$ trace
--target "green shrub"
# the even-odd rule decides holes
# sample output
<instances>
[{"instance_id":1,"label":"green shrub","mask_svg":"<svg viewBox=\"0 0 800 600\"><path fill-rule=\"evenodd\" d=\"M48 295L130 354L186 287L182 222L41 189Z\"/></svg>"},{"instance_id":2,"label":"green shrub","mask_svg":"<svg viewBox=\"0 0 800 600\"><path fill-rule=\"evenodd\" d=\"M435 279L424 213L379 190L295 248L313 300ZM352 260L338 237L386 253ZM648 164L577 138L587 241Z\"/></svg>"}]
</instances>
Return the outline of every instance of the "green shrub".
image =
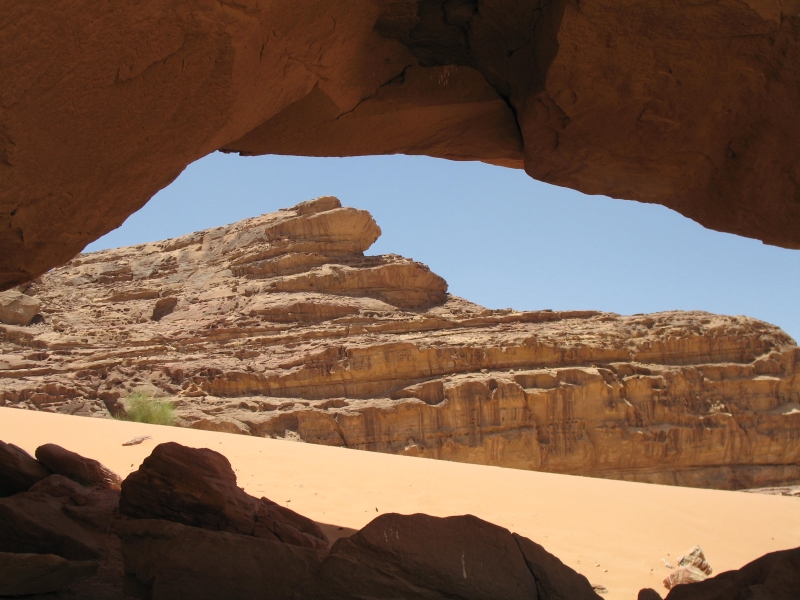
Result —
<instances>
[{"instance_id":1,"label":"green shrub","mask_svg":"<svg viewBox=\"0 0 800 600\"><path fill-rule=\"evenodd\" d=\"M137 391L132 393L125 398L125 413L117 417L121 420L163 425L174 425L176 421L173 405L168 401L162 400L154 397L144 392Z\"/></svg>"}]
</instances>

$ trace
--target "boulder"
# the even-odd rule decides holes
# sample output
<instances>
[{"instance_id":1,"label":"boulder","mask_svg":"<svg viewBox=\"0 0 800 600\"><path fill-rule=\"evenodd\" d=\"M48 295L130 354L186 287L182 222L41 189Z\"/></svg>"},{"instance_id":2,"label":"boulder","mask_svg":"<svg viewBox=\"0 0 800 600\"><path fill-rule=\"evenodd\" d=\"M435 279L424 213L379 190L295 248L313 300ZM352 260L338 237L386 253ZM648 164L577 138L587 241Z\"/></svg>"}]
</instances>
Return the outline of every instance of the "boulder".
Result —
<instances>
[{"instance_id":1,"label":"boulder","mask_svg":"<svg viewBox=\"0 0 800 600\"><path fill-rule=\"evenodd\" d=\"M43 465L18 446L0 441L0 496L7 496L28 490L35 483L47 477L50 473Z\"/></svg>"},{"instance_id":2,"label":"boulder","mask_svg":"<svg viewBox=\"0 0 800 600\"><path fill-rule=\"evenodd\" d=\"M94 575L97 571L97 563L90 561L71 561L52 554L12 553L0 552L0 596L18 596L47 593L57 591L85 578Z\"/></svg>"},{"instance_id":3,"label":"boulder","mask_svg":"<svg viewBox=\"0 0 800 600\"><path fill-rule=\"evenodd\" d=\"M673 571L664 578L663 583L664 587L669 590L674 588L679 585L685 584L696 583L704 580L708 577L705 572L694 566L684 566Z\"/></svg>"},{"instance_id":4,"label":"boulder","mask_svg":"<svg viewBox=\"0 0 800 600\"><path fill-rule=\"evenodd\" d=\"M251 536L208 530L160 520L144 520L120 521L115 530L121 539L126 581L125 593L160 600L170 600L176 598L190 598L194 600L217 600L223 598L242 600L290 599L295 589L315 571L321 560L321 551Z\"/></svg>"},{"instance_id":5,"label":"boulder","mask_svg":"<svg viewBox=\"0 0 800 600\"><path fill-rule=\"evenodd\" d=\"M94 459L87 458L63 448L55 444L45 444L36 449L36 458L51 471L69 478L85 486L98 486L110 489L120 489L121 478L115 473Z\"/></svg>"},{"instance_id":6,"label":"boulder","mask_svg":"<svg viewBox=\"0 0 800 600\"><path fill-rule=\"evenodd\" d=\"M95 537L62 512L62 504L59 500L40 493L26 492L0 499L0 552L55 554L70 559L90 559L99 557L101 553L100 547Z\"/></svg>"},{"instance_id":7,"label":"boulder","mask_svg":"<svg viewBox=\"0 0 800 600\"><path fill-rule=\"evenodd\" d=\"M158 445L138 469L127 477L121 486L120 513L129 517L141 519L162 519L200 528L243 534L313 548L327 549L329 544L325 535L313 521L265 498L258 499L248 494L237 486L236 476L228 460L220 454L211 450L190 448L172 442Z\"/></svg>"},{"instance_id":8,"label":"boulder","mask_svg":"<svg viewBox=\"0 0 800 600\"><path fill-rule=\"evenodd\" d=\"M8 290L10 291L0 292L0 323L25 326L29 324L40 310L40 301L37 299L14 290Z\"/></svg>"},{"instance_id":9,"label":"boulder","mask_svg":"<svg viewBox=\"0 0 800 600\"><path fill-rule=\"evenodd\" d=\"M676 585L665 598L669 600L797 600L800 588L800 548L766 554L737 570L727 571L706 580L686 585Z\"/></svg>"},{"instance_id":10,"label":"boulder","mask_svg":"<svg viewBox=\"0 0 800 600\"><path fill-rule=\"evenodd\" d=\"M62 475L57 474L53 474L38 482L31 487L29 491L34 494L41 494L60 499L64 503L68 502L73 504L82 505L87 503L89 494L89 490L85 487L77 482Z\"/></svg>"},{"instance_id":11,"label":"boulder","mask_svg":"<svg viewBox=\"0 0 800 600\"><path fill-rule=\"evenodd\" d=\"M713 570L706 558L702 549L698 544L684 555L678 558L678 565L681 567L694 567L701 571L707 575L712 575Z\"/></svg>"},{"instance_id":12,"label":"boulder","mask_svg":"<svg viewBox=\"0 0 800 600\"><path fill-rule=\"evenodd\" d=\"M662 600L661 595L656 591L651 588L646 588L639 591L638 595L637 600Z\"/></svg>"},{"instance_id":13,"label":"boulder","mask_svg":"<svg viewBox=\"0 0 800 600\"><path fill-rule=\"evenodd\" d=\"M556 557L548 552L540 545L518 534L513 534L521 550L527 565L536 580L539 600L597 600L597 594L587 578L565 565Z\"/></svg>"},{"instance_id":14,"label":"boulder","mask_svg":"<svg viewBox=\"0 0 800 600\"><path fill-rule=\"evenodd\" d=\"M312 581L300 588L295 597L299 600L369 598L391 598L437 600L456 598L465 600L480 599L529 600L537 598L537 582L530 570L514 536L507 530L470 515L441 518L420 514L406 516L392 513L379 516L354 535L337 541Z\"/></svg>"}]
</instances>

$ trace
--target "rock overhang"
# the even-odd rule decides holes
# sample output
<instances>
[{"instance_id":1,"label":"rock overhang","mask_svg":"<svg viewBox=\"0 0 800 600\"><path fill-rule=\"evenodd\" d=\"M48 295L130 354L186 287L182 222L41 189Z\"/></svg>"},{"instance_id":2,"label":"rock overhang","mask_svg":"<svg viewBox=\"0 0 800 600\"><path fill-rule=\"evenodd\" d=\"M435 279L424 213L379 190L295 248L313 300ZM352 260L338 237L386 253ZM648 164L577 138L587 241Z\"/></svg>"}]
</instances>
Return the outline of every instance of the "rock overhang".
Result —
<instances>
[{"instance_id":1,"label":"rock overhang","mask_svg":"<svg viewBox=\"0 0 800 600\"><path fill-rule=\"evenodd\" d=\"M23 2L12 3L3 18L2 49L7 59L0 70L0 288L30 280L76 255L87 244L120 224L193 161L213 151L339 156L402 153L471 160L525 169L534 178L585 192L663 204L707 226L790 248L800 248L800 207L797 190L799 143L793 133L800 96L799 16L794 4L777 2L646 2L622 4L606 0L540 2L428 0L331 0L301 3L271 2L124 5L67 0L51 11ZM30 52L32 35L39 41L36 52Z\"/></svg>"}]
</instances>

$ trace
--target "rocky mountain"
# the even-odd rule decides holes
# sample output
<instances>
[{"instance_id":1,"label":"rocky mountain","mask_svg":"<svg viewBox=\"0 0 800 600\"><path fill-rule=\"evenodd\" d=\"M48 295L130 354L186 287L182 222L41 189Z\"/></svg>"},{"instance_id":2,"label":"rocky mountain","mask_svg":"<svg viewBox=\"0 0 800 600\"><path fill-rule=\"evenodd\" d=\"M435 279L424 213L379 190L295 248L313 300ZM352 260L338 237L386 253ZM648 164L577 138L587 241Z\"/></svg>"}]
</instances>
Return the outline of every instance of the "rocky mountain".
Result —
<instances>
[{"instance_id":1,"label":"rocky mountain","mask_svg":"<svg viewBox=\"0 0 800 600\"><path fill-rule=\"evenodd\" d=\"M422 264L394 255L364 255L381 231L368 212L342 206L335 197L323 197L281 211L165 241L81 255L19 291L39 302L41 312L28 324L0 324L0 405L100 417L123 412L125 396L138 390L173 399L182 426L441 459L638 481L734 489L800 483L800 349L780 328L749 318L686 311L627 316L591 311L537 311L489 310L447 293L447 283Z\"/></svg>"}]
</instances>

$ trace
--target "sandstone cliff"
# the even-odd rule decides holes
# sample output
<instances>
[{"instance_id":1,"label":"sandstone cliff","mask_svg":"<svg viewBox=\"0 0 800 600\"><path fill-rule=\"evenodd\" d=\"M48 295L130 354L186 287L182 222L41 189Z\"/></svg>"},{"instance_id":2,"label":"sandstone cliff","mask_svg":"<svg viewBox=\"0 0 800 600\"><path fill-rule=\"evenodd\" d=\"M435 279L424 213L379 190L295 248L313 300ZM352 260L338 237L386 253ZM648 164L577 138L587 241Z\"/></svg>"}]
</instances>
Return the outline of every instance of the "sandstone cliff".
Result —
<instances>
[{"instance_id":1,"label":"sandstone cliff","mask_svg":"<svg viewBox=\"0 0 800 600\"><path fill-rule=\"evenodd\" d=\"M336 198L324 197L285 210L166 241L82 255L24 290L41 303L41 315L29 326L0 325L0 405L103 417L122 410L121 402L130 391L142 389L174 399L182 426L483 464L662 483L725 488L745 488L800 482L800 349L778 328L753 319L694 312L671 312L627 317L593 311L572 312L489 310L448 294L446 282L422 264L394 255L364 256L381 231L368 212L342 207Z\"/></svg>"},{"instance_id":2,"label":"sandstone cliff","mask_svg":"<svg viewBox=\"0 0 800 600\"><path fill-rule=\"evenodd\" d=\"M800 141L795 134L800 102L800 4L783 0L645 0L631 3L608 0L265 0L122 3L111 0L61 0L45 5L25 0L5 0L0 18L0 205L0 290L27 281L76 256L88 243L116 227L195 160L214 151L335 156L404 153L486 162L525 169L533 178L591 193L664 204L708 227L800 249Z\"/></svg>"}]
</instances>

